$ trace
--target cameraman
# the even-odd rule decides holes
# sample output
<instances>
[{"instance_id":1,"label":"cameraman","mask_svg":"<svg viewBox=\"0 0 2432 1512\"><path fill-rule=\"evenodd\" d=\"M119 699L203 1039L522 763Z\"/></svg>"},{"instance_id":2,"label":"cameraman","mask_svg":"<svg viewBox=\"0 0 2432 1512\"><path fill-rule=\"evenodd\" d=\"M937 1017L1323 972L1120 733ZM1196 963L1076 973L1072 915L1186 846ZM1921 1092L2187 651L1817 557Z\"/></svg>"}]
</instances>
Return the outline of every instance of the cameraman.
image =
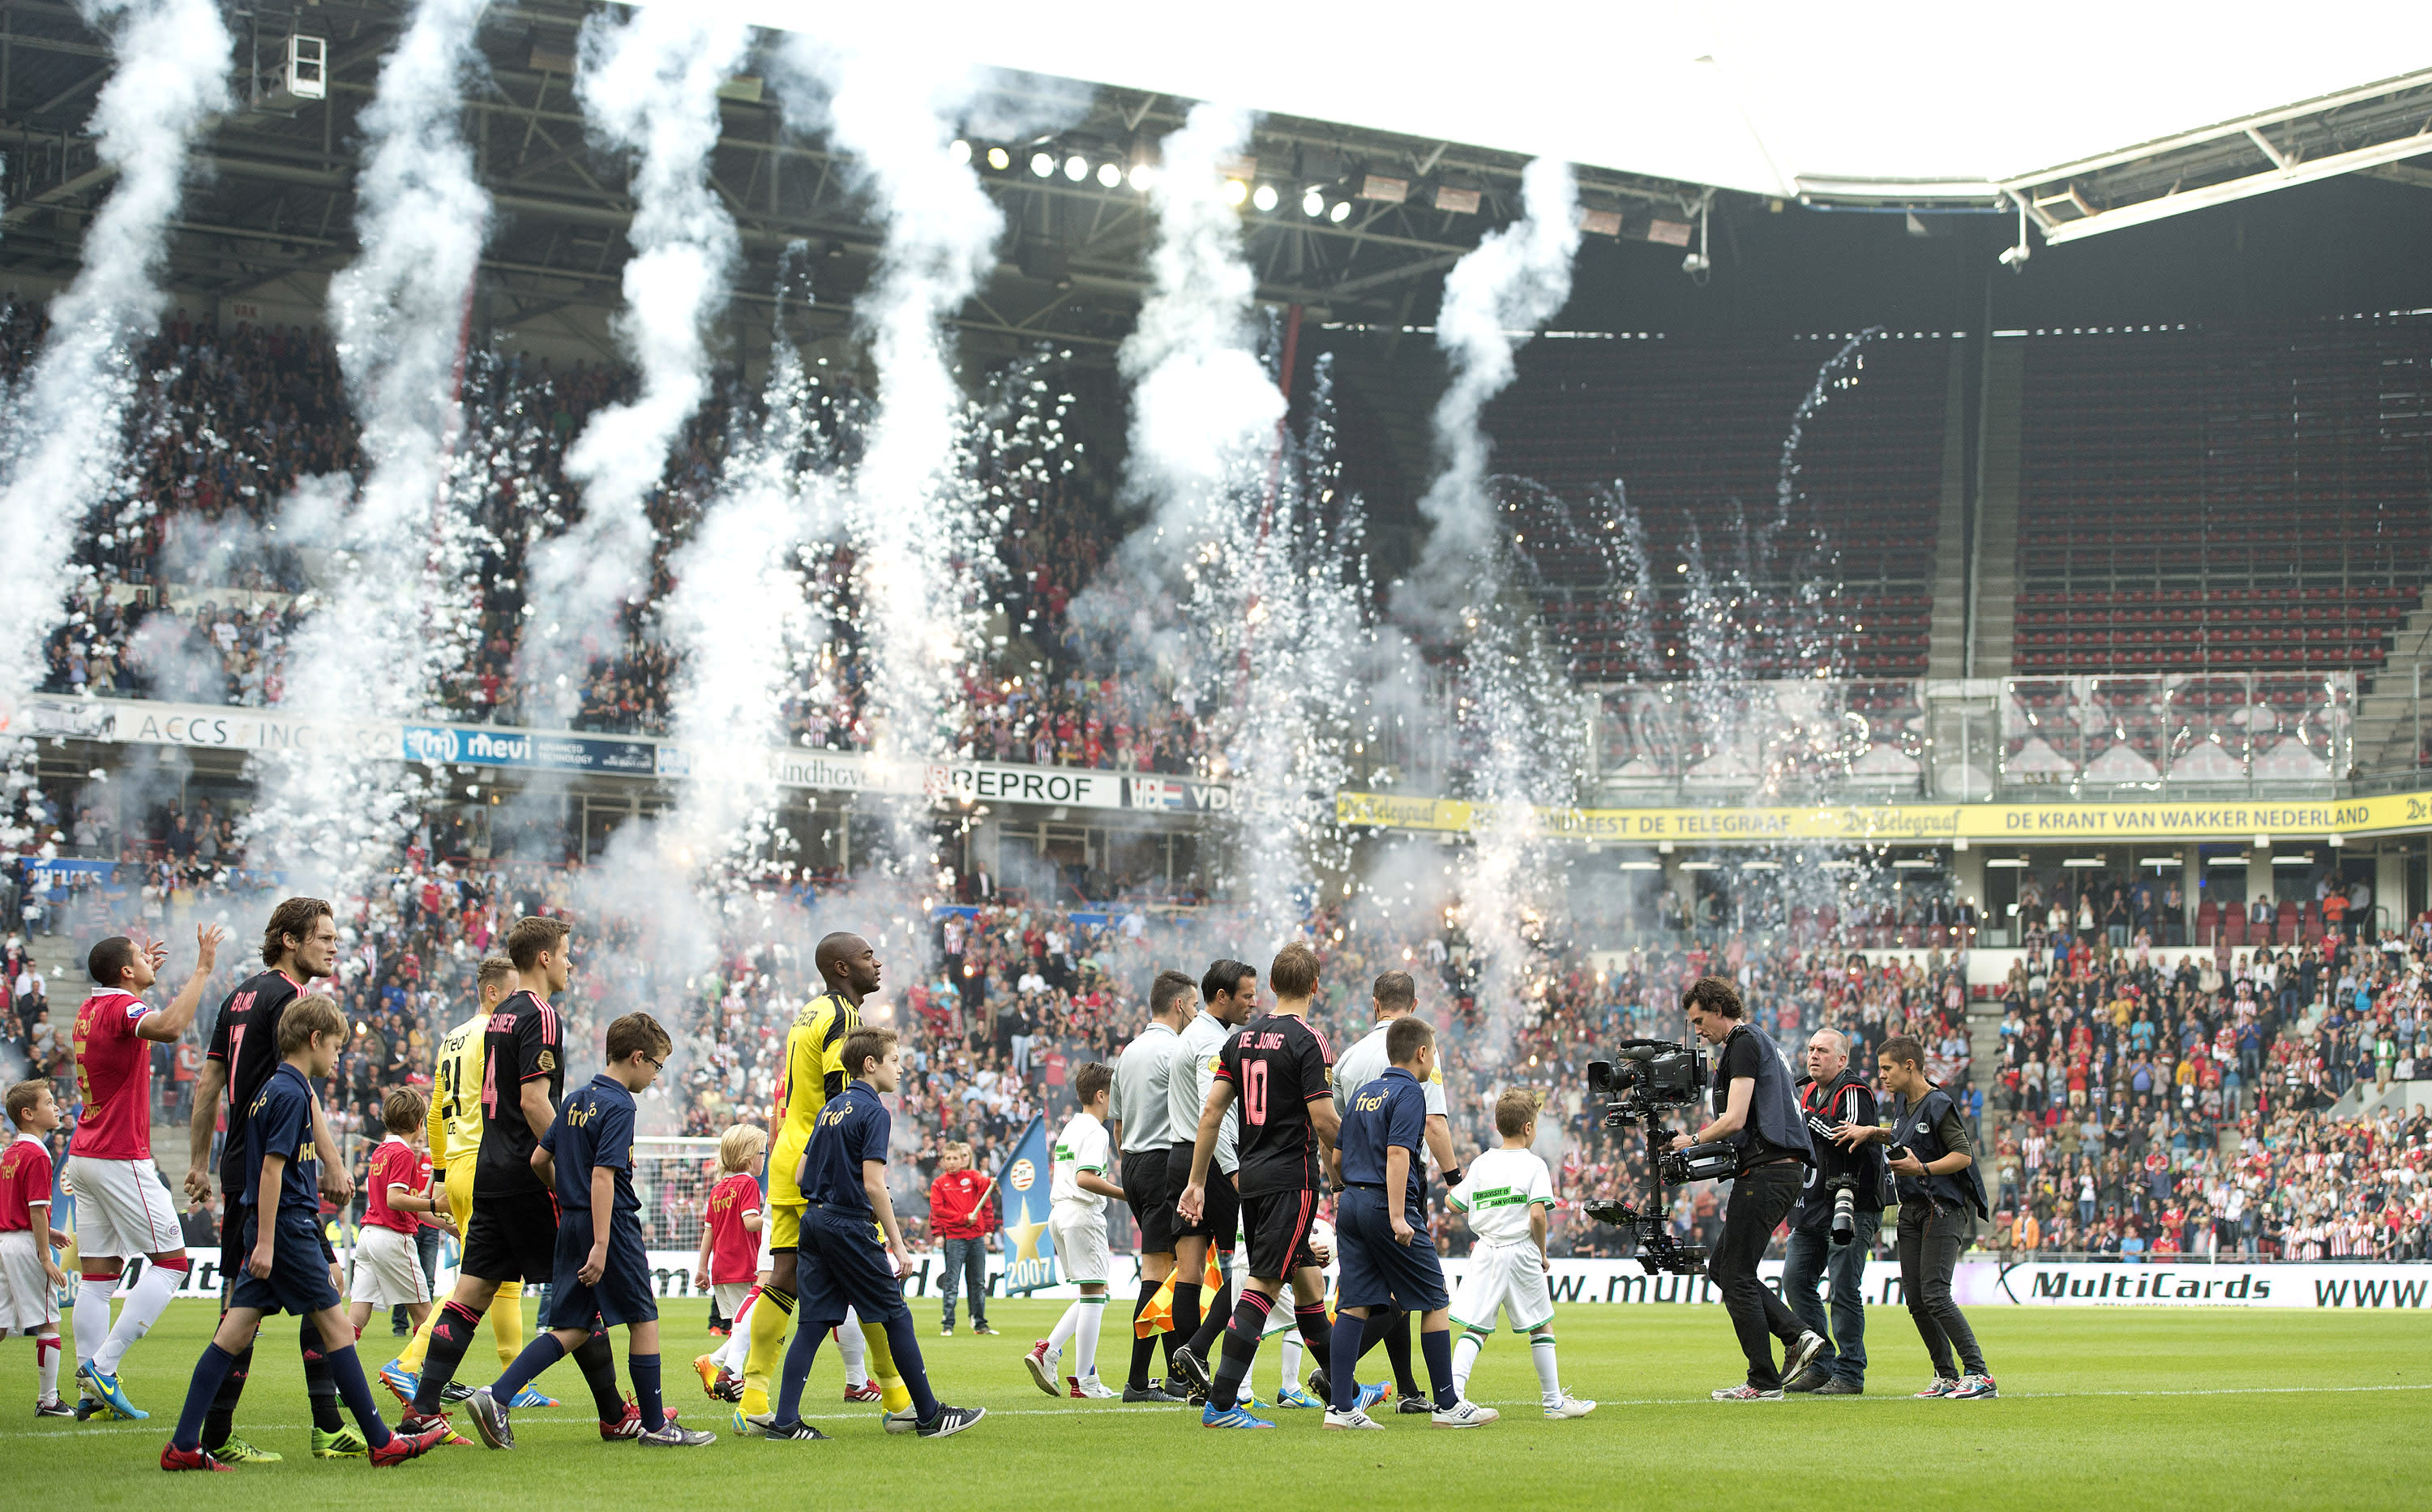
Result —
<instances>
[{"instance_id":1,"label":"cameraman","mask_svg":"<svg viewBox=\"0 0 2432 1512\"><path fill-rule=\"evenodd\" d=\"M1786 1391L1830 1396L1863 1394L1866 1365L1864 1291L1866 1261L1884 1209L1898 1199L1879 1151L1845 1149L1832 1143L1836 1125L1876 1125L1876 1103L1870 1089L1849 1065L1848 1038L1838 1030L1823 1028L1811 1036L1806 1051L1807 1077L1800 1080L1800 1105L1818 1162L1792 1215L1782 1288L1788 1307L1814 1332L1827 1333L1826 1308L1816 1292L1820 1277L1831 1276L1831 1348L1797 1377L1784 1383ZM1833 1235L1838 1192L1846 1187L1852 1194L1851 1232L1846 1243Z\"/></svg>"},{"instance_id":2,"label":"cameraman","mask_svg":"<svg viewBox=\"0 0 2432 1512\"><path fill-rule=\"evenodd\" d=\"M1952 1286L1958 1256L1973 1237L1975 1220L1987 1215L1987 1204L1965 1125L1951 1096L1925 1078L1922 1045L1913 1036L1886 1039L1878 1055L1882 1084L1895 1098L1890 1125L1881 1129L1845 1122L1832 1137L1853 1151L1871 1140L1891 1145L1890 1169L1899 1177L1898 1252L1905 1302L1934 1366L1937 1380L1918 1397L1981 1400L1999 1396L1969 1325L1953 1300Z\"/></svg>"},{"instance_id":3,"label":"cameraman","mask_svg":"<svg viewBox=\"0 0 2432 1512\"><path fill-rule=\"evenodd\" d=\"M1712 1392L1715 1401L1782 1401L1782 1373L1773 1366L1771 1336L1786 1344L1783 1371L1796 1377L1827 1348L1823 1335L1806 1328L1758 1278L1758 1266L1771 1235L1798 1199L1806 1167L1815 1162L1789 1066L1774 1043L1746 1026L1741 994L1728 977L1705 977L1692 985L1682 999L1689 1024L1699 1039L1721 1049L1714 1079L1714 1119L1695 1133L1674 1136L1673 1149L1725 1140L1738 1148L1723 1232L1708 1265L1708 1277L1718 1288L1748 1363L1746 1385Z\"/></svg>"}]
</instances>

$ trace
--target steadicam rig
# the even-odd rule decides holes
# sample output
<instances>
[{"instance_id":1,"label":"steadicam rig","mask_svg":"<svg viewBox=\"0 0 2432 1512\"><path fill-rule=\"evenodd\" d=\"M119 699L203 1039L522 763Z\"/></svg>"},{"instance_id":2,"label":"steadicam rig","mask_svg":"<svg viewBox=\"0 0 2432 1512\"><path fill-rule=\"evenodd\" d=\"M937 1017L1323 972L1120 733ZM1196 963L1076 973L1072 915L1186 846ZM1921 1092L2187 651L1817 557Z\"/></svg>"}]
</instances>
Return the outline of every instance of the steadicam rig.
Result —
<instances>
[{"instance_id":1,"label":"steadicam rig","mask_svg":"<svg viewBox=\"0 0 2432 1512\"><path fill-rule=\"evenodd\" d=\"M1603 1126L1613 1128L1636 1123L1646 1128L1654 1188L1647 1209L1613 1199L1590 1200L1581 1209L1591 1217L1632 1234L1636 1258L1649 1274L1695 1275L1704 1271L1705 1248L1680 1242L1667 1229L1665 1189L1729 1176L1736 1168L1737 1148L1724 1141L1692 1145L1677 1151L1669 1148L1670 1136L1662 1120L1668 1112L1693 1105L1710 1083L1708 1058L1702 1048L1659 1040L1632 1039L1621 1042L1616 1060L1592 1062L1587 1068L1591 1091L1604 1099Z\"/></svg>"}]
</instances>

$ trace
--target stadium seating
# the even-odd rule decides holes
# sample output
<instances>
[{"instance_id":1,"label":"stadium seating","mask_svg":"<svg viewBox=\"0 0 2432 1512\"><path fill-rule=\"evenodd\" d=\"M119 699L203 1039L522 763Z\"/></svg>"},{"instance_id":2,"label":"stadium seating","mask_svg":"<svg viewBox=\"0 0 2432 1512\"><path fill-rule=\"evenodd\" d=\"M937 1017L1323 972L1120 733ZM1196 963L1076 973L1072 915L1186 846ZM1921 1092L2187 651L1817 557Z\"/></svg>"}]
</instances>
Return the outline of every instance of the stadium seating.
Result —
<instances>
[{"instance_id":1,"label":"stadium seating","mask_svg":"<svg viewBox=\"0 0 2432 1512\"><path fill-rule=\"evenodd\" d=\"M1542 580L1545 604L1581 677L1604 682L1680 675L1696 665L1756 678L1812 673L1822 664L1857 678L1916 677L1926 667L1949 348L1938 339L1877 336L1826 383L1824 402L1804 422L1786 506L1780 497L1786 446L1799 407L1842 343L1833 337L1704 343L1684 339L1536 342L1522 351L1520 378L1489 413L1498 470L1539 485L1512 491L1504 503ZM1618 590L1621 498L1640 524L1658 602L1650 610ZM1691 628L1719 613L1735 633L1700 638ZM1697 583L1711 584L1712 601L1697 600Z\"/></svg>"},{"instance_id":2,"label":"stadium seating","mask_svg":"<svg viewBox=\"0 0 2432 1512\"><path fill-rule=\"evenodd\" d=\"M2037 333L2024 343L2016 670L2020 673L2372 670L2386 658L2385 638L2419 602L2432 551L2432 437L2422 421L2432 388L2432 318L2398 315L2305 324Z\"/></svg>"}]
</instances>

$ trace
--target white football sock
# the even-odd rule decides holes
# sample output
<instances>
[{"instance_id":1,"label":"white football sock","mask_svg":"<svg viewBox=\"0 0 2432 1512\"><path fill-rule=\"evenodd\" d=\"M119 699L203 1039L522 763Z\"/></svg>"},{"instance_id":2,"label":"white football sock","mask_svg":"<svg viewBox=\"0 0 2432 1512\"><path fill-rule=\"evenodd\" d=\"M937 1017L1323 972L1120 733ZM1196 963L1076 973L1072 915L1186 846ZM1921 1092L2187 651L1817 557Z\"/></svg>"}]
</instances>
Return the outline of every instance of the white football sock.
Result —
<instances>
[{"instance_id":1,"label":"white football sock","mask_svg":"<svg viewBox=\"0 0 2432 1512\"><path fill-rule=\"evenodd\" d=\"M1076 1300L1060 1316L1048 1336L1048 1351L1051 1355L1060 1354L1065 1343L1075 1335L1080 1326L1082 1302Z\"/></svg>"},{"instance_id":2,"label":"white football sock","mask_svg":"<svg viewBox=\"0 0 2432 1512\"><path fill-rule=\"evenodd\" d=\"M1078 1342L1076 1377L1083 1380L1092 1379L1096 1373L1096 1352L1106 1300L1105 1295L1090 1296L1085 1295L1073 1304L1082 1314L1074 1332Z\"/></svg>"},{"instance_id":3,"label":"white football sock","mask_svg":"<svg viewBox=\"0 0 2432 1512\"><path fill-rule=\"evenodd\" d=\"M58 1397L58 1382L59 1368L60 1341L56 1334L38 1335L36 1342L40 1385L40 1402L48 1402Z\"/></svg>"},{"instance_id":4,"label":"white football sock","mask_svg":"<svg viewBox=\"0 0 2432 1512\"><path fill-rule=\"evenodd\" d=\"M147 1265L127 1300L104 1344L93 1357L93 1366L99 1373L114 1375L127 1351L149 1331L187 1276L184 1269L172 1270L157 1264Z\"/></svg>"},{"instance_id":5,"label":"white football sock","mask_svg":"<svg viewBox=\"0 0 2432 1512\"><path fill-rule=\"evenodd\" d=\"M1455 1343L1451 1367L1457 1399L1467 1400L1467 1385L1484 1342L1484 1335L1471 1330L1463 1330Z\"/></svg>"},{"instance_id":6,"label":"white football sock","mask_svg":"<svg viewBox=\"0 0 2432 1512\"><path fill-rule=\"evenodd\" d=\"M837 1334L837 1341L842 1353L847 1387L858 1389L870 1383L866 1366L868 1343L855 1313L849 1308L843 1324Z\"/></svg>"},{"instance_id":7,"label":"white football sock","mask_svg":"<svg viewBox=\"0 0 2432 1512\"><path fill-rule=\"evenodd\" d=\"M759 1293L752 1293L732 1321L729 1337L716 1352L717 1363L739 1378L743 1372L750 1350L750 1329L747 1321L757 1303Z\"/></svg>"},{"instance_id":8,"label":"white football sock","mask_svg":"<svg viewBox=\"0 0 2432 1512\"><path fill-rule=\"evenodd\" d=\"M1555 1337L1548 1332L1531 1334L1531 1355L1541 1385L1541 1398L1543 1405L1551 1406L1560 1402L1563 1395L1558 1373Z\"/></svg>"},{"instance_id":9,"label":"white football sock","mask_svg":"<svg viewBox=\"0 0 2432 1512\"><path fill-rule=\"evenodd\" d=\"M114 1276L84 1276L79 1279L73 1314L73 1330L76 1354L80 1364L91 1363L106 1344L110 1331L110 1303L119 1277Z\"/></svg>"},{"instance_id":10,"label":"white football sock","mask_svg":"<svg viewBox=\"0 0 2432 1512\"><path fill-rule=\"evenodd\" d=\"M1296 1329L1285 1334L1281 1350L1280 1392L1289 1392L1298 1386L1304 1345Z\"/></svg>"}]
</instances>

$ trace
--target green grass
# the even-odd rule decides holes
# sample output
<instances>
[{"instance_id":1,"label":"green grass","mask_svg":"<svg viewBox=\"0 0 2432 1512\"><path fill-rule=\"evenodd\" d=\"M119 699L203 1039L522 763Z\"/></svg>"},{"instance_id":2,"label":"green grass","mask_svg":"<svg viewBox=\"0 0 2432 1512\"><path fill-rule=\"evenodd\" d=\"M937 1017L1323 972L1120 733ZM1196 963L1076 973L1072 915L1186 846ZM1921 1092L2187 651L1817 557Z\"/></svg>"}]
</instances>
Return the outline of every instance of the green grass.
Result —
<instances>
[{"instance_id":1,"label":"green grass","mask_svg":"<svg viewBox=\"0 0 2432 1512\"><path fill-rule=\"evenodd\" d=\"M570 1406L516 1414L517 1452L450 1449L382 1476L375 1494L410 1507L625 1505L633 1508L1089 1509L1241 1500L1258 1508L1410 1505L1670 1507L1782 1505L1826 1494L1886 1508L2341 1506L2426 1505L2422 1466L2432 1446L2432 1319L2424 1316L2102 1309L1981 1310L1972 1317L2005 1395L1986 1403L1909 1401L1930 1371L1904 1313L1870 1314L1871 1394L1864 1398L1726 1406L1705 1395L1737 1378L1739 1361L1720 1308L1573 1306L1558 1321L1566 1385L1603 1403L1592 1418L1562 1423L1540 1419L1527 1351L1507 1334L1489 1346L1471 1395L1506 1409L1504 1422L1457 1436L1412 1418L1387 1418L1387 1434L1324 1434L1313 1412L1282 1412L1276 1432L1251 1436L1203 1431L1186 1411L1048 1400L1030 1385L1018 1357L1058 1314L1057 1303L1004 1301L990 1310L1004 1336L935 1338L935 1301L917 1303L932 1378L947 1401L990 1408L988 1421L939 1443L883 1435L874 1412L840 1402L838 1360L825 1350L814 1372L811 1415L836 1438L823 1445L728 1439L696 1452L657 1452L599 1441L579 1375L563 1363L541 1381ZM213 1317L208 1306L179 1301L127 1359L123 1380L152 1421L87 1426L30 1417L31 1344L0 1343L8 1413L0 1427L0 1476L88 1504L319 1508L368 1493L363 1462L312 1462L292 1320L273 1319L238 1419L240 1432L288 1460L223 1476L162 1477L156 1462ZM684 1366L702 1341L703 1305L679 1301L667 1317L668 1394L695 1426L723 1426ZM376 1319L364 1359L375 1369L393 1344ZM1271 1339L1256 1385L1271 1394L1277 1368ZM492 1355L477 1349L475 1379L486 1379Z\"/></svg>"}]
</instances>

